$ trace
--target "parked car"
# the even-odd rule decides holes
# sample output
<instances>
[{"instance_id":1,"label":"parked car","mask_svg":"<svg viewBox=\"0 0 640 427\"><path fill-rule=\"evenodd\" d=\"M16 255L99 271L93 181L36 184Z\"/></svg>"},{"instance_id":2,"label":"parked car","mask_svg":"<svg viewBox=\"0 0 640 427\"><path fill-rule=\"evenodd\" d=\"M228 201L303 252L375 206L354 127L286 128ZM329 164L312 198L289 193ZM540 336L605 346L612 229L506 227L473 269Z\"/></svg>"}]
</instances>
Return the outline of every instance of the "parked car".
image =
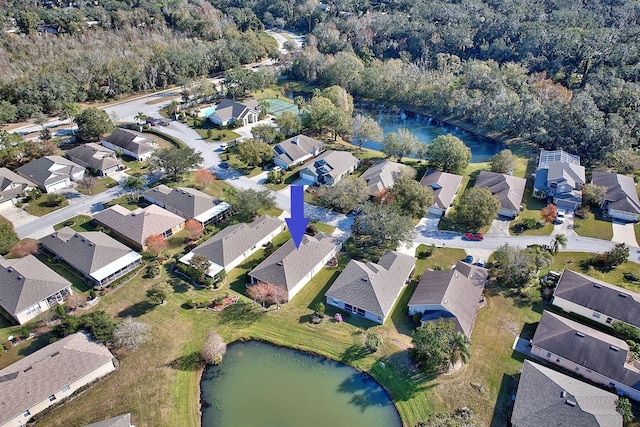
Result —
<instances>
[{"instance_id":1,"label":"parked car","mask_svg":"<svg viewBox=\"0 0 640 427\"><path fill-rule=\"evenodd\" d=\"M484 239L484 237L482 233L467 232L465 235L465 239L467 240L474 241L480 241Z\"/></svg>"},{"instance_id":2,"label":"parked car","mask_svg":"<svg viewBox=\"0 0 640 427\"><path fill-rule=\"evenodd\" d=\"M152 126L154 126L158 124L158 120L154 118L150 117L149 116L146 120L146 123Z\"/></svg>"},{"instance_id":3,"label":"parked car","mask_svg":"<svg viewBox=\"0 0 640 427\"><path fill-rule=\"evenodd\" d=\"M222 143L219 147L220 150L223 151L227 150L228 146L228 144L226 143Z\"/></svg>"},{"instance_id":4,"label":"parked car","mask_svg":"<svg viewBox=\"0 0 640 427\"><path fill-rule=\"evenodd\" d=\"M479 267L484 267L486 263L486 260L482 258L480 258L476 263L475 265Z\"/></svg>"},{"instance_id":5,"label":"parked car","mask_svg":"<svg viewBox=\"0 0 640 427\"><path fill-rule=\"evenodd\" d=\"M352 212L354 215L358 215L362 213L362 205L360 204L358 204L353 208Z\"/></svg>"},{"instance_id":6,"label":"parked car","mask_svg":"<svg viewBox=\"0 0 640 427\"><path fill-rule=\"evenodd\" d=\"M474 258L472 255L467 255L465 259L464 258L464 262L469 264L473 264Z\"/></svg>"},{"instance_id":7,"label":"parked car","mask_svg":"<svg viewBox=\"0 0 640 427\"><path fill-rule=\"evenodd\" d=\"M229 162L224 161L219 164L220 169L221 168L226 169L230 167L231 166L227 163Z\"/></svg>"},{"instance_id":8,"label":"parked car","mask_svg":"<svg viewBox=\"0 0 640 427\"><path fill-rule=\"evenodd\" d=\"M562 224L563 223L564 223L566 215L566 211L563 209L557 209L556 223Z\"/></svg>"}]
</instances>

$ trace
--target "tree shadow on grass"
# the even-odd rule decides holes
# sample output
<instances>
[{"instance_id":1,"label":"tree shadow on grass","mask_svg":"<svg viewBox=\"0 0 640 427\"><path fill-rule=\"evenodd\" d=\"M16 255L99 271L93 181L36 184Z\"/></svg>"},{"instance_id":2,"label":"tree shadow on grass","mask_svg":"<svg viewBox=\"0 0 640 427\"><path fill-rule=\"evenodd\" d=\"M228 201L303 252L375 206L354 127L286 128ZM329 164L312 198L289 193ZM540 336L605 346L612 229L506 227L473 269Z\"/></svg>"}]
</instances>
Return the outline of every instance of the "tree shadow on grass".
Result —
<instances>
[{"instance_id":1,"label":"tree shadow on grass","mask_svg":"<svg viewBox=\"0 0 640 427\"><path fill-rule=\"evenodd\" d=\"M383 358L378 359L369 372L369 374L384 386L394 401L406 401L412 398L415 394L425 392L426 390L437 386L437 382L433 381L437 376L432 375L427 375L416 367L409 359L406 349Z\"/></svg>"},{"instance_id":2,"label":"tree shadow on grass","mask_svg":"<svg viewBox=\"0 0 640 427\"><path fill-rule=\"evenodd\" d=\"M153 309L156 306L145 300L144 300L130 306L126 308L118 313L118 317L125 318L130 316L135 318L143 315L147 313Z\"/></svg>"},{"instance_id":3,"label":"tree shadow on grass","mask_svg":"<svg viewBox=\"0 0 640 427\"><path fill-rule=\"evenodd\" d=\"M220 314L220 319L223 323L238 327L247 327L254 323L261 318L264 313L263 309L258 305L245 301L239 301L235 304L227 307Z\"/></svg>"},{"instance_id":4,"label":"tree shadow on grass","mask_svg":"<svg viewBox=\"0 0 640 427\"><path fill-rule=\"evenodd\" d=\"M205 366L205 364L199 352L195 351L178 358L168 363L167 366L173 369L183 371L196 371L200 369Z\"/></svg>"},{"instance_id":5,"label":"tree shadow on grass","mask_svg":"<svg viewBox=\"0 0 640 427\"><path fill-rule=\"evenodd\" d=\"M21 356L26 356L31 354L41 349L50 344L50 341L52 337L52 333L47 333L40 335L29 340L27 345L23 345L18 351Z\"/></svg>"},{"instance_id":6,"label":"tree shadow on grass","mask_svg":"<svg viewBox=\"0 0 640 427\"><path fill-rule=\"evenodd\" d=\"M188 291L190 287L189 286L186 282L178 278L172 278L168 280L169 286L170 284L173 288L175 293L179 293L180 294L184 293Z\"/></svg>"},{"instance_id":7,"label":"tree shadow on grass","mask_svg":"<svg viewBox=\"0 0 640 427\"><path fill-rule=\"evenodd\" d=\"M346 364L350 364L355 361L363 358L369 355L369 351L362 345L354 344L346 349L342 355L340 361Z\"/></svg>"}]
</instances>

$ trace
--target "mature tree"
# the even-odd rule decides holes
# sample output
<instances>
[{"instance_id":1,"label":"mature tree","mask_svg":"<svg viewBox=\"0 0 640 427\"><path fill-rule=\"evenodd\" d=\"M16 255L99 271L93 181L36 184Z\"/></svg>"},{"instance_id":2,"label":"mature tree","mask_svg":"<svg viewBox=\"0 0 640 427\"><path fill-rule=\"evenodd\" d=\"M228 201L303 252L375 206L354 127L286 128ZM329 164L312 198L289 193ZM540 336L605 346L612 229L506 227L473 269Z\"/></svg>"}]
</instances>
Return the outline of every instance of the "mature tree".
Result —
<instances>
[{"instance_id":1,"label":"mature tree","mask_svg":"<svg viewBox=\"0 0 640 427\"><path fill-rule=\"evenodd\" d=\"M492 195L489 189L481 187L473 187L466 190L461 197L459 202L452 216L452 218L459 226L472 231L476 231L490 224L496 217L500 208L500 204L499 200L496 196Z\"/></svg>"},{"instance_id":2,"label":"mature tree","mask_svg":"<svg viewBox=\"0 0 640 427\"><path fill-rule=\"evenodd\" d=\"M148 324L134 320L132 316L128 316L116 326L113 335L114 345L118 348L126 348L135 351L143 344L151 339L150 328Z\"/></svg>"},{"instance_id":3,"label":"mature tree","mask_svg":"<svg viewBox=\"0 0 640 427\"><path fill-rule=\"evenodd\" d=\"M451 350L450 359L450 365L454 365L460 361L463 363L467 363L469 360L471 355L470 346L470 341L465 334L458 331L456 331L450 339Z\"/></svg>"},{"instance_id":4,"label":"mature tree","mask_svg":"<svg viewBox=\"0 0 640 427\"><path fill-rule=\"evenodd\" d=\"M527 247L527 251L532 262L535 268L535 273L538 273L541 269L549 267L552 263L554 258L553 253L547 246L534 244Z\"/></svg>"},{"instance_id":5,"label":"mature tree","mask_svg":"<svg viewBox=\"0 0 640 427\"><path fill-rule=\"evenodd\" d=\"M471 150L458 138L450 134L437 136L428 147L426 152L431 168L454 174L463 174L471 159Z\"/></svg>"},{"instance_id":6,"label":"mature tree","mask_svg":"<svg viewBox=\"0 0 640 427\"><path fill-rule=\"evenodd\" d=\"M548 222L553 222L556 220L557 216L557 209L556 205L552 204L550 204L545 207L541 209L540 215L542 220Z\"/></svg>"},{"instance_id":7,"label":"mature tree","mask_svg":"<svg viewBox=\"0 0 640 427\"><path fill-rule=\"evenodd\" d=\"M240 221L249 221L255 218L259 212L270 209L276 206L275 198L268 189L257 191L253 189L242 190L232 189L225 189L227 200Z\"/></svg>"},{"instance_id":8,"label":"mature tree","mask_svg":"<svg viewBox=\"0 0 640 427\"><path fill-rule=\"evenodd\" d=\"M272 144L278 141L279 134L278 129L270 124L260 124L251 128L251 132L254 139L261 141L268 144Z\"/></svg>"},{"instance_id":9,"label":"mature tree","mask_svg":"<svg viewBox=\"0 0 640 427\"><path fill-rule=\"evenodd\" d=\"M386 189L388 188L384 188L380 190L373 196L373 203L378 204L383 204L392 203L395 201L395 197L391 191L392 190Z\"/></svg>"},{"instance_id":10,"label":"mature tree","mask_svg":"<svg viewBox=\"0 0 640 427\"><path fill-rule=\"evenodd\" d=\"M560 247L565 248L566 248L568 241L567 236L563 234L556 234L553 239L551 245L552 252L555 254L558 252Z\"/></svg>"},{"instance_id":11,"label":"mature tree","mask_svg":"<svg viewBox=\"0 0 640 427\"><path fill-rule=\"evenodd\" d=\"M123 188L127 191L129 191L131 196L135 193L137 193L144 188L145 183L143 179L139 177L133 176L128 176L123 184Z\"/></svg>"},{"instance_id":12,"label":"mature tree","mask_svg":"<svg viewBox=\"0 0 640 427\"><path fill-rule=\"evenodd\" d=\"M110 343L113 339L113 335L116 326L111 316L104 311L98 310L81 316L83 327L86 330L92 335L95 340L104 344Z\"/></svg>"},{"instance_id":13,"label":"mature tree","mask_svg":"<svg viewBox=\"0 0 640 427\"><path fill-rule=\"evenodd\" d=\"M76 122L78 126L78 139L85 141L94 141L99 139L103 135L112 132L115 128L115 127L108 114L103 110L98 109L94 107L91 107L84 110L76 116Z\"/></svg>"},{"instance_id":14,"label":"mature tree","mask_svg":"<svg viewBox=\"0 0 640 427\"><path fill-rule=\"evenodd\" d=\"M13 227L12 223L8 221L0 224L0 255L4 255L8 253L12 247L18 243L19 239Z\"/></svg>"},{"instance_id":15,"label":"mature tree","mask_svg":"<svg viewBox=\"0 0 640 427\"><path fill-rule=\"evenodd\" d=\"M153 304L160 305L164 304L164 301L174 292L174 288L169 284L165 282L156 282L147 292L147 297L149 301Z\"/></svg>"},{"instance_id":16,"label":"mature tree","mask_svg":"<svg viewBox=\"0 0 640 427\"><path fill-rule=\"evenodd\" d=\"M604 197L606 193L606 187L592 184L590 183L585 183L582 188L582 204L586 206L597 207L598 209L601 205Z\"/></svg>"},{"instance_id":17,"label":"mature tree","mask_svg":"<svg viewBox=\"0 0 640 427\"><path fill-rule=\"evenodd\" d=\"M306 103L304 97L300 96L296 96L293 101L294 101L294 103L297 107L299 112L299 116L302 112L302 110Z\"/></svg>"},{"instance_id":18,"label":"mature tree","mask_svg":"<svg viewBox=\"0 0 640 427\"><path fill-rule=\"evenodd\" d=\"M10 123L15 122L18 118L18 108L9 102L4 100L0 100L0 124Z\"/></svg>"},{"instance_id":19,"label":"mature tree","mask_svg":"<svg viewBox=\"0 0 640 427\"><path fill-rule=\"evenodd\" d=\"M375 120L371 118L359 113L352 120L352 129L351 133L352 137L357 139L358 146L361 150L364 142L369 141L383 141L383 130Z\"/></svg>"},{"instance_id":20,"label":"mature tree","mask_svg":"<svg viewBox=\"0 0 640 427\"><path fill-rule=\"evenodd\" d=\"M333 85L322 90L321 93L322 96L329 99L337 108L346 113L350 117L353 112L354 106L353 101L353 97L343 88L337 85Z\"/></svg>"},{"instance_id":21,"label":"mature tree","mask_svg":"<svg viewBox=\"0 0 640 427\"><path fill-rule=\"evenodd\" d=\"M382 144L381 151L391 157L397 157L398 161L401 162L403 157L417 153L421 144L415 135L405 128L401 128L396 132L390 132L385 135Z\"/></svg>"},{"instance_id":22,"label":"mature tree","mask_svg":"<svg viewBox=\"0 0 640 427\"><path fill-rule=\"evenodd\" d=\"M167 148L156 151L151 159L151 162L156 168L164 170L168 178L174 181L178 181L181 175L189 170L197 168L203 161L201 153L190 147L185 147L181 148Z\"/></svg>"},{"instance_id":23,"label":"mature tree","mask_svg":"<svg viewBox=\"0 0 640 427\"><path fill-rule=\"evenodd\" d=\"M281 133L287 138L300 134L303 128L302 123L300 116L293 113L289 111L286 111L278 117L277 116L276 123L277 123Z\"/></svg>"},{"instance_id":24,"label":"mature tree","mask_svg":"<svg viewBox=\"0 0 640 427\"><path fill-rule=\"evenodd\" d=\"M206 169L200 169L195 172L194 177L196 184L202 187L205 187L214 183L218 179L210 170Z\"/></svg>"},{"instance_id":25,"label":"mature tree","mask_svg":"<svg viewBox=\"0 0 640 427\"><path fill-rule=\"evenodd\" d=\"M366 246L391 247L396 248L398 244L412 241L416 233L412 223L411 217L403 215L396 206L387 204L376 205L369 203L365 203L363 207L363 214L355 217L352 229L355 238L359 245Z\"/></svg>"},{"instance_id":26,"label":"mature tree","mask_svg":"<svg viewBox=\"0 0 640 427\"><path fill-rule=\"evenodd\" d=\"M434 321L427 322L413 331L411 335L413 344L413 348L409 349L409 355L413 361L419 364L426 373L434 373L448 368L451 358L451 340L456 332L452 322L439 319L438 321Z\"/></svg>"},{"instance_id":27,"label":"mature tree","mask_svg":"<svg viewBox=\"0 0 640 427\"><path fill-rule=\"evenodd\" d=\"M266 117L269 113L269 110L271 106L271 102L265 99L263 99L258 102L259 112L259 119L261 120Z\"/></svg>"},{"instance_id":28,"label":"mature tree","mask_svg":"<svg viewBox=\"0 0 640 427\"><path fill-rule=\"evenodd\" d=\"M83 179L79 180L77 183L78 188L82 191L84 191L91 195L91 190L95 187L96 183L96 178L90 175L86 175Z\"/></svg>"},{"instance_id":29,"label":"mature tree","mask_svg":"<svg viewBox=\"0 0 640 427\"><path fill-rule=\"evenodd\" d=\"M269 299L270 289L270 285L265 283L258 283L248 287L246 291L247 295L256 302L261 304L264 309L266 303Z\"/></svg>"},{"instance_id":30,"label":"mature tree","mask_svg":"<svg viewBox=\"0 0 640 427\"><path fill-rule=\"evenodd\" d=\"M629 248L623 243L617 243L611 250L604 253L606 260L609 265L614 267L619 265L627 261L629 256L630 252Z\"/></svg>"},{"instance_id":31,"label":"mature tree","mask_svg":"<svg viewBox=\"0 0 640 427\"><path fill-rule=\"evenodd\" d=\"M276 304L277 309L280 309L280 306L288 301L288 293L286 289L280 286L274 285L268 285L271 287L269 296L271 300Z\"/></svg>"},{"instance_id":32,"label":"mature tree","mask_svg":"<svg viewBox=\"0 0 640 427\"><path fill-rule=\"evenodd\" d=\"M145 244L147 248L147 251L156 256L158 256L167 250L168 247L168 243L160 234L150 236L145 240Z\"/></svg>"},{"instance_id":33,"label":"mature tree","mask_svg":"<svg viewBox=\"0 0 640 427\"><path fill-rule=\"evenodd\" d=\"M146 122L147 116L146 114L142 112L138 112L134 117L134 120L135 118L137 124L140 125Z\"/></svg>"},{"instance_id":34,"label":"mature tree","mask_svg":"<svg viewBox=\"0 0 640 427\"><path fill-rule=\"evenodd\" d=\"M9 251L7 255L8 258L21 258L31 254L35 255L39 253L39 248L38 241L33 239L26 238L14 244Z\"/></svg>"},{"instance_id":35,"label":"mature tree","mask_svg":"<svg viewBox=\"0 0 640 427\"><path fill-rule=\"evenodd\" d=\"M185 222L184 231L190 241L194 241L201 237L204 233L204 228L200 222L194 219L190 219Z\"/></svg>"},{"instance_id":36,"label":"mature tree","mask_svg":"<svg viewBox=\"0 0 640 427\"><path fill-rule=\"evenodd\" d=\"M362 178L350 175L344 178L332 187L326 187L322 188L321 193L319 197L323 204L335 210L345 213L350 211L358 204L367 200L369 196L367 183Z\"/></svg>"},{"instance_id":37,"label":"mature tree","mask_svg":"<svg viewBox=\"0 0 640 427\"><path fill-rule=\"evenodd\" d=\"M375 331L371 330L363 333L363 340L365 348L371 353L375 353L384 343L384 339Z\"/></svg>"},{"instance_id":38,"label":"mature tree","mask_svg":"<svg viewBox=\"0 0 640 427\"><path fill-rule=\"evenodd\" d=\"M510 172L514 169L517 159L510 149L504 149L495 155L490 159L491 167L491 171L497 173L506 174Z\"/></svg>"},{"instance_id":39,"label":"mature tree","mask_svg":"<svg viewBox=\"0 0 640 427\"><path fill-rule=\"evenodd\" d=\"M225 353L227 348L226 344L223 339L218 333L211 329L208 334L203 345L201 352L201 356L205 363L213 365L217 365L221 364Z\"/></svg>"},{"instance_id":40,"label":"mature tree","mask_svg":"<svg viewBox=\"0 0 640 427\"><path fill-rule=\"evenodd\" d=\"M34 123L40 125L43 131L45 130L45 125L47 124L48 120L48 116L45 114L41 112L35 112L32 117L34 121Z\"/></svg>"},{"instance_id":41,"label":"mature tree","mask_svg":"<svg viewBox=\"0 0 640 427\"><path fill-rule=\"evenodd\" d=\"M273 149L271 146L264 142L253 139L247 139L237 144L236 148L239 159L251 166L262 165L271 159L273 155Z\"/></svg>"},{"instance_id":42,"label":"mature tree","mask_svg":"<svg viewBox=\"0 0 640 427\"><path fill-rule=\"evenodd\" d=\"M503 286L512 287L523 287L527 285L536 271L536 267L532 259L531 254L526 248L515 247L505 244L496 249L494 253L494 261L490 270L490 276L498 283Z\"/></svg>"},{"instance_id":43,"label":"mature tree","mask_svg":"<svg viewBox=\"0 0 640 427\"><path fill-rule=\"evenodd\" d=\"M192 278L198 282L202 282L205 278L212 264L210 260L206 257L202 255L196 254L189 260L189 265L194 269L198 276Z\"/></svg>"},{"instance_id":44,"label":"mature tree","mask_svg":"<svg viewBox=\"0 0 640 427\"><path fill-rule=\"evenodd\" d=\"M45 204L50 207L58 207L62 205L66 200L66 199L63 195L55 193L50 193L45 196Z\"/></svg>"},{"instance_id":45,"label":"mature tree","mask_svg":"<svg viewBox=\"0 0 640 427\"><path fill-rule=\"evenodd\" d=\"M433 203L433 191L431 187L422 185L414 179L404 177L400 177L395 182L391 191L396 203L404 213L416 218L421 218L426 214L429 208Z\"/></svg>"},{"instance_id":46,"label":"mature tree","mask_svg":"<svg viewBox=\"0 0 640 427\"><path fill-rule=\"evenodd\" d=\"M331 100L323 96L317 95L311 99L308 110L307 121L309 128L321 131L325 128L330 129L334 135L334 140L337 140L338 134L347 132L349 129L349 114L333 104Z\"/></svg>"}]
</instances>

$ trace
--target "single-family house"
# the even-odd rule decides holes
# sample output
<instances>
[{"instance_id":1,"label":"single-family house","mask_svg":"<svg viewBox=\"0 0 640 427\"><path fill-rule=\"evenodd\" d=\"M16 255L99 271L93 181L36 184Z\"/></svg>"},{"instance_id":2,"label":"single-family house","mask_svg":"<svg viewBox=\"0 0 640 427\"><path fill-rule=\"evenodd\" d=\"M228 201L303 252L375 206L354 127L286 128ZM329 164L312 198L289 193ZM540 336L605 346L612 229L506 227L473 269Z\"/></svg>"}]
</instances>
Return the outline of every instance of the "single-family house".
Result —
<instances>
[{"instance_id":1,"label":"single-family house","mask_svg":"<svg viewBox=\"0 0 640 427\"><path fill-rule=\"evenodd\" d=\"M552 303L567 312L577 314L594 321L610 327L616 322L623 322L640 329L640 294L607 283L565 268L554 290Z\"/></svg>"},{"instance_id":2,"label":"single-family house","mask_svg":"<svg viewBox=\"0 0 640 427\"><path fill-rule=\"evenodd\" d=\"M623 423L622 415L617 411L618 396L572 377L563 374L531 361L525 360L519 380L511 418L511 426L517 427L563 426L590 427L622 427Z\"/></svg>"},{"instance_id":3,"label":"single-family house","mask_svg":"<svg viewBox=\"0 0 640 427\"><path fill-rule=\"evenodd\" d=\"M415 266L416 258L398 252L387 250L377 263L369 262L365 263L354 260L350 261L326 293L326 300L328 304L346 311L366 318L376 323L383 324L391 312L402 290L406 285Z\"/></svg>"},{"instance_id":4,"label":"single-family house","mask_svg":"<svg viewBox=\"0 0 640 427\"><path fill-rule=\"evenodd\" d=\"M318 155L325 150L325 144L313 138L301 134L283 141L274 146L275 155L274 156L274 164L285 169L300 164L309 159Z\"/></svg>"},{"instance_id":5,"label":"single-family house","mask_svg":"<svg viewBox=\"0 0 640 427\"><path fill-rule=\"evenodd\" d=\"M551 151L541 150L540 156L534 182L534 196L539 199L544 199L555 204L560 208L572 211L578 208L582 202L582 187L586 182L584 166L581 166L579 157L560 150Z\"/></svg>"},{"instance_id":6,"label":"single-family house","mask_svg":"<svg viewBox=\"0 0 640 427\"><path fill-rule=\"evenodd\" d=\"M78 390L107 375L115 370L114 357L105 346L94 341L85 333L77 332L53 343L0 370L0 427L23 427L35 415L73 395Z\"/></svg>"},{"instance_id":7,"label":"single-family house","mask_svg":"<svg viewBox=\"0 0 640 427\"><path fill-rule=\"evenodd\" d=\"M178 232L184 228L185 219L158 206L153 204L144 208L138 208L132 211L120 205L115 205L103 211L96 213L93 218L99 224L112 230L115 236L119 238L125 243L137 250L146 250L146 239L155 235L160 235L165 239Z\"/></svg>"},{"instance_id":8,"label":"single-family house","mask_svg":"<svg viewBox=\"0 0 640 427\"><path fill-rule=\"evenodd\" d=\"M148 190L143 193L144 198L148 201L180 216L185 219L194 219L205 226L219 222L230 214L230 205L196 189L185 187L181 187L171 188L164 185L159 185Z\"/></svg>"},{"instance_id":9,"label":"single-family house","mask_svg":"<svg viewBox=\"0 0 640 427\"><path fill-rule=\"evenodd\" d=\"M332 236L319 233L315 236L304 235L299 247L295 246L293 239L288 241L248 273L252 284L265 283L281 287L287 291L289 301L339 252L341 244L336 242Z\"/></svg>"},{"instance_id":10,"label":"single-family house","mask_svg":"<svg viewBox=\"0 0 640 427\"><path fill-rule=\"evenodd\" d=\"M142 264L141 255L102 232L77 232L67 226L39 239L41 246L46 250L69 264L84 276L91 280L95 286L105 286L132 271Z\"/></svg>"},{"instance_id":11,"label":"single-family house","mask_svg":"<svg viewBox=\"0 0 640 427\"><path fill-rule=\"evenodd\" d=\"M526 180L521 178L510 175L497 173L488 171L481 171L476 179L475 186L480 187L488 188L493 195L497 196L500 202L500 209L498 215L513 218L517 217L521 204L526 184Z\"/></svg>"},{"instance_id":12,"label":"single-family house","mask_svg":"<svg viewBox=\"0 0 640 427\"><path fill-rule=\"evenodd\" d=\"M208 275L213 278L224 269L227 273L269 242L277 235L285 230L285 222L280 219L271 216L263 215L249 224L242 223L229 226L224 229L182 257L179 261L188 264L195 254L208 258L211 264Z\"/></svg>"},{"instance_id":13,"label":"single-family house","mask_svg":"<svg viewBox=\"0 0 640 427\"><path fill-rule=\"evenodd\" d=\"M69 150L66 154L69 159L99 176L107 176L122 169L122 165L120 160L116 155L114 151L104 146L94 143L86 143Z\"/></svg>"},{"instance_id":14,"label":"single-family house","mask_svg":"<svg viewBox=\"0 0 640 427\"><path fill-rule=\"evenodd\" d=\"M115 151L133 158L139 161L147 161L153 154L157 148L157 144L153 139L146 136L141 133L126 129L119 128L111 134L102 138L101 143L102 145Z\"/></svg>"},{"instance_id":15,"label":"single-family house","mask_svg":"<svg viewBox=\"0 0 640 427\"><path fill-rule=\"evenodd\" d=\"M640 204L634 180L632 177L627 176L614 173L594 171L592 174L592 184L605 187L606 191L602 201L601 208L606 210L609 217L626 221L638 221L640 213Z\"/></svg>"},{"instance_id":16,"label":"single-family house","mask_svg":"<svg viewBox=\"0 0 640 427\"><path fill-rule=\"evenodd\" d=\"M442 216L445 215L453 202L455 197L462 182L463 178L462 176L445 172L432 170L427 170L420 181L420 185L431 187L433 191L434 200L432 206L429 206L428 213Z\"/></svg>"},{"instance_id":17,"label":"single-family house","mask_svg":"<svg viewBox=\"0 0 640 427\"><path fill-rule=\"evenodd\" d=\"M236 124L243 126L257 122L259 114L258 105L257 101L251 100L241 103L228 99L223 99L220 103L215 106L215 111L209 116L209 120L217 125L224 126L232 124Z\"/></svg>"},{"instance_id":18,"label":"single-family house","mask_svg":"<svg viewBox=\"0 0 640 427\"><path fill-rule=\"evenodd\" d=\"M412 315L418 313L422 314L421 322L437 321L439 319L450 321L454 324L456 330L463 333L470 338L486 281L488 277L488 269L474 266L464 262L458 262L453 269L438 271L427 270L421 278L408 304L409 314Z\"/></svg>"},{"instance_id":19,"label":"single-family house","mask_svg":"<svg viewBox=\"0 0 640 427\"><path fill-rule=\"evenodd\" d=\"M72 294L71 283L37 259L34 255L28 255L24 258L8 259L0 262L0 307L13 318L19 324L23 324L52 307L63 303L67 296Z\"/></svg>"},{"instance_id":20,"label":"single-family house","mask_svg":"<svg viewBox=\"0 0 640 427\"><path fill-rule=\"evenodd\" d=\"M26 196L26 192L38 186L36 184L25 178L6 168L2 167L0 170L0 207L10 205L15 205L20 198Z\"/></svg>"},{"instance_id":21,"label":"single-family house","mask_svg":"<svg viewBox=\"0 0 640 427\"><path fill-rule=\"evenodd\" d=\"M531 342L531 354L543 361L557 365L573 373L605 386L615 388L619 394L628 396L636 401L640 401L640 365L638 361L627 362L628 358L629 346L622 340L553 313L544 311Z\"/></svg>"},{"instance_id":22,"label":"single-family house","mask_svg":"<svg viewBox=\"0 0 640 427\"><path fill-rule=\"evenodd\" d=\"M94 423L84 426L85 427L136 427L131 424L131 414L127 413L119 416L114 417Z\"/></svg>"},{"instance_id":23,"label":"single-family house","mask_svg":"<svg viewBox=\"0 0 640 427\"><path fill-rule=\"evenodd\" d=\"M85 174L85 168L69 160L57 155L40 157L18 168L17 173L36 184L42 191L49 193L71 187L71 182L79 180L83 178Z\"/></svg>"},{"instance_id":24,"label":"single-family house","mask_svg":"<svg viewBox=\"0 0 640 427\"><path fill-rule=\"evenodd\" d=\"M366 170L360 177L367 183L369 190L369 195L374 196L382 190L392 188L396 180L402 175L403 171L412 170L408 166L385 159L379 160Z\"/></svg>"},{"instance_id":25,"label":"single-family house","mask_svg":"<svg viewBox=\"0 0 640 427\"><path fill-rule=\"evenodd\" d=\"M347 151L341 151L329 150L321 154L312 162L300 170L300 177L313 182L318 185L325 185L332 186L336 184L345 176L354 172L360 164L360 160Z\"/></svg>"}]
</instances>

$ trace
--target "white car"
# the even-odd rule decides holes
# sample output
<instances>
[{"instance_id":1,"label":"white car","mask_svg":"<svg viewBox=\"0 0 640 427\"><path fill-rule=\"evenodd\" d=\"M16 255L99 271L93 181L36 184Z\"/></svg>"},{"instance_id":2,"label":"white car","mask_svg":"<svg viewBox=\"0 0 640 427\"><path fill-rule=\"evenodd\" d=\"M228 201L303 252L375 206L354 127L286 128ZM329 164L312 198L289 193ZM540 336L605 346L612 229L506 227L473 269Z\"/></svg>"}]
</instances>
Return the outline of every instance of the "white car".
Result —
<instances>
[{"instance_id":1,"label":"white car","mask_svg":"<svg viewBox=\"0 0 640 427\"><path fill-rule=\"evenodd\" d=\"M564 223L566 214L566 211L563 209L557 209L556 223L560 223L558 224Z\"/></svg>"}]
</instances>

